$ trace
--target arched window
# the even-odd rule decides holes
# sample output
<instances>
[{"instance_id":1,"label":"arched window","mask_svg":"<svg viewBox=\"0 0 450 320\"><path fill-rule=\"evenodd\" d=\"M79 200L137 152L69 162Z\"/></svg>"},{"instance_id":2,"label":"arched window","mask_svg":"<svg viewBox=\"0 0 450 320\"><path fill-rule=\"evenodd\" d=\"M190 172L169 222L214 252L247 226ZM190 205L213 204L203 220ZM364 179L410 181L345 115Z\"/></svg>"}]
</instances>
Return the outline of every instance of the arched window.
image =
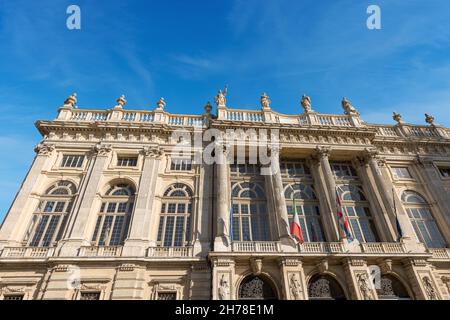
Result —
<instances>
[{"instance_id":1,"label":"arched window","mask_svg":"<svg viewBox=\"0 0 450 320\"><path fill-rule=\"evenodd\" d=\"M128 234L129 226L134 205L135 191L133 187L127 184L113 184L103 197L103 201L97 220L92 240L97 246L118 246L123 244Z\"/></svg>"},{"instance_id":2,"label":"arched window","mask_svg":"<svg viewBox=\"0 0 450 320\"><path fill-rule=\"evenodd\" d=\"M170 247L174 246L176 247L185 246L189 244L191 240L191 226L192 200L193 194L191 189L186 185L178 183L173 185L172 185L165 191L162 202L160 219L157 238L157 243L159 246Z\"/></svg>"},{"instance_id":3,"label":"arched window","mask_svg":"<svg viewBox=\"0 0 450 320\"><path fill-rule=\"evenodd\" d=\"M234 185L232 189L232 238L236 241L266 241L270 240L269 224L268 220L267 205L264 190L260 185L248 182L242 182Z\"/></svg>"},{"instance_id":4,"label":"arched window","mask_svg":"<svg viewBox=\"0 0 450 320\"><path fill-rule=\"evenodd\" d=\"M249 276L243 280L239 288L239 300L272 300L277 299L277 295L271 284L263 278L258 276Z\"/></svg>"},{"instance_id":5,"label":"arched window","mask_svg":"<svg viewBox=\"0 0 450 320\"><path fill-rule=\"evenodd\" d=\"M403 284L396 278L390 275L382 275L380 283L380 287L377 291L378 297L381 300L410 300L411 298Z\"/></svg>"},{"instance_id":6,"label":"arched window","mask_svg":"<svg viewBox=\"0 0 450 320\"><path fill-rule=\"evenodd\" d=\"M346 298L343 290L339 284L335 279L330 276L326 275L314 275L310 280L308 286L308 295L310 300L346 300Z\"/></svg>"},{"instance_id":7,"label":"arched window","mask_svg":"<svg viewBox=\"0 0 450 320\"><path fill-rule=\"evenodd\" d=\"M291 223L294 215L294 209L293 204L295 198L295 204L299 217L303 238L307 242L320 242L324 241L323 230L320 217L319 208L319 202L311 185L297 183L288 185L285 189L285 197L287 205L288 216Z\"/></svg>"},{"instance_id":8,"label":"arched window","mask_svg":"<svg viewBox=\"0 0 450 320\"><path fill-rule=\"evenodd\" d=\"M68 218L72 208L73 202L76 192L76 188L74 184L68 181L58 181L46 190L45 194L41 197L39 205L32 217L32 221L24 240L27 241L29 246L36 247L47 247L55 245L57 241L59 241L63 235Z\"/></svg>"},{"instance_id":9,"label":"arched window","mask_svg":"<svg viewBox=\"0 0 450 320\"><path fill-rule=\"evenodd\" d=\"M352 233L356 239L357 239L361 242L376 242L378 238L372 215L369 208L369 203L359 186L347 184L349 185L342 185L338 187L338 191L342 204L342 208L345 214L347 215Z\"/></svg>"},{"instance_id":10,"label":"arched window","mask_svg":"<svg viewBox=\"0 0 450 320\"><path fill-rule=\"evenodd\" d=\"M410 191L404 191L401 197L409 218L412 224L418 239L428 247L431 248L442 248L446 247L446 243L433 217L430 207L424 198L416 192Z\"/></svg>"}]
</instances>

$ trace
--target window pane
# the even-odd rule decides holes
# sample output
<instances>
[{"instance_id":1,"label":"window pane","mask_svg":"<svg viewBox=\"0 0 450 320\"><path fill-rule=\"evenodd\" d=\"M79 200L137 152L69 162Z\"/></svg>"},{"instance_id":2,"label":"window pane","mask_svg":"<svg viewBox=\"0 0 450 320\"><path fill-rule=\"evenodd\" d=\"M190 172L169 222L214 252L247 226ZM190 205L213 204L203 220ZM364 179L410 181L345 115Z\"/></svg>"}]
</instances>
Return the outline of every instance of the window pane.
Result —
<instances>
[{"instance_id":1,"label":"window pane","mask_svg":"<svg viewBox=\"0 0 450 320\"><path fill-rule=\"evenodd\" d=\"M166 247L172 246L173 233L174 225L174 218L176 218L172 216L168 216L166 220L166 226L164 238L164 246L168 246Z\"/></svg>"},{"instance_id":2,"label":"window pane","mask_svg":"<svg viewBox=\"0 0 450 320\"><path fill-rule=\"evenodd\" d=\"M50 216L42 216L40 221L37 227L32 241L31 240L30 246L39 246L39 243L47 224L49 217Z\"/></svg>"},{"instance_id":3,"label":"window pane","mask_svg":"<svg viewBox=\"0 0 450 320\"><path fill-rule=\"evenodd\" d=\"M57 216L55 215L54 217L53 215L48 226L45 234L43 240L42 245L43 247L47 247L50 246L52 239L59 221L60 217L59 215Z\"/></svg>"},{"instance_id":4,"label":"window pane","mask_svg":"<svg viewBox=\"0 0 450 320\"><path fill-rule=\"evenodd\" d=\"M184 220L185 220L184 217L177 217L176 220L176 226L174 240L174 246L182 246L183 244L183 238Z\"/></svg>"},{"instance_id":5,"label":"window pane","mask_svg":"<svg viewBox=\"0 0 450 320\"><path fill-rule=\"evenodd\" d=\"M160 242L162 238L162 234L164 225L164 217L160 217L160 220L158 230L157 241Z\"/></svg>"}]
</instances>

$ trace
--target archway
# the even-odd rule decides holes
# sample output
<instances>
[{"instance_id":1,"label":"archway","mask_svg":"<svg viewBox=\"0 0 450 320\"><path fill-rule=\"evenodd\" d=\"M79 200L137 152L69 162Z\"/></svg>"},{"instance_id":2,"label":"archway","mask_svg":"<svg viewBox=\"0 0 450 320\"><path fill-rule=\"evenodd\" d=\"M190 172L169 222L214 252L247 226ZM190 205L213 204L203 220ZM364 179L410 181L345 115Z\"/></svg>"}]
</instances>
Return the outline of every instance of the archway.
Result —
<instances>
[{"instance_id":1,"label":"archway","mask_svg":"<svg viewBox=\"0 0 450 320\"><path fill-rule=\"evenodd\" d=\"M377 289L378 298L381 300L412 300L407 290L403 284L396 277L389 275L383 275L381 278L381 285L380 289Z\"/></svg>"},{"instance_id":2,"label":"archway","mask_svg":"<svg viewBox=\"0 0 450 320\"><path fill-rule=\"evenodd\" d=\"M238 298L241 300L274 300L278 298L276 291L274 288L273 284L270 283L270 280L266 280L265 277L259 276L254 276L252 275L245 278L241 283L239 287Z\"/></svg>"},{"instance_id":3,"label":"archway","mask_svg":"<svg viewBox=\"0 0 450 320\"><path fill-rule=\"evenodd\" d=\"M310 300L346 300L346 298L343 289L335 279L328 275L314 275L310 280L308 286L308 295Z\"/></svg>"}]
</instances>

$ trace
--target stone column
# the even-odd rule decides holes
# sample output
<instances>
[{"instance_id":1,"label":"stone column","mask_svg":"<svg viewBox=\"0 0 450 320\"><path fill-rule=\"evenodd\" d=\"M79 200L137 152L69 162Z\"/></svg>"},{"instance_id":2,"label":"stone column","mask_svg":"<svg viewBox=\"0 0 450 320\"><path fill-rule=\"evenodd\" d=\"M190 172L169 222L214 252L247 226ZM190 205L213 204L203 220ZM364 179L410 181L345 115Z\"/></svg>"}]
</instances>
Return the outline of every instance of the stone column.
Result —
<instances>
[{"instance_id":1,"label":"stone column","mask_svg":"<svg viewBox=\"0 0 450 320\"><path fill-rule=\"evenodd\" d=\"M381 197L380 192L387 193L385 189L380 190L374 180L373 175L379 174L377 172L373 172L374 168L377 164L372 153L366 152L363 157L359 158L355 161L358 172L361 179L366 190L366 196L370 203L371 211L374 218L377 233L380 237L380 241L385 242L396 242L396 230L392 228L395 224L395 219L393 224L392 224Z\"/></svg>"},{"instance_id":2,"label":"stone column","mask_svg":"<svg viewBox=\"0 0 450 320\"><path fill-rule=\"evenodd\" d=\"M408 259L403 260L403 264L408 277L409 282L415 295L414 299L421 300L442 300L442 294L439 290L438 282L436 280L433 273L432 266L424 259Z\"/></svg>"},{"instance_id":3,"label":"stone column","mask_svg":"<svg viewBox=\"0 0 450 320\"><path fill-rule=\"evenodd\" d=\"M267 197L271 197L274 205L276 220L278 228L278 237L283 244L291 245L291 246L295 244L292 239L290 233L290 229L288 216L281 173L279 159L279 148L271 148L271 163L264 167L261 173L264 175L267 192Z\"/></svg>"},{"instance_id":4,"label":"stone column","mask_svg":"<svg viewBox=\"0 0 450 320\"><path fill-rule=\"evenodd\" d=\"M99 184L105 167L109 158L111 150L110 146L99 145L94 148L97 152L93 165L92 171L89 176L84 194L80 195L82 197L80 205L78 210L73 212L73 224L69 231L68 236L65 240L60 252L60 255L65 256L75 256L80 246L90 244L89 237L86 233L86 228L95 198L99 190L100 185Z\"/></svg>"},{"instance_id":5,"label":"stone column","mask_svg":"<svg viewBox=\"0 0 450 320\"><path fill-rule=\"evenodd\" d=\"M21 229L20 227L21 223L29 223L23 217L27 216L24 210L29 199L33 191L36 187L39 178L48 158L52 155L55 148L53 145L45 144L39 144L35 150L37 154L16 196L10 209L5 218L0 230L0 248L6 245L15 246L20 246L22 241L20 232L16 232Z\"/></svg>"},{"instance_id":6,"label":"stone column","mask_svg":"<svg viewBox=\"0 0 450 320\"><path fill-rule=\"evenodd\" d=\"M397 236L396 223L396 214L403 233L403 237L402 242L411 244L414 248L417 241L416 236L407 214L402 204L402 202L395 189L391 179L389 170L384 159L379 157L375 157L373 152L369 164L369 165L373 174L375 182L379 191L390 220L392 227L395 231L395 235ZM395 210L394 210L394 200L395 202Z\"/></svg>"},{"instance_id":7,"label":"stone column","mask_svg":"<svg viewBox=\"0 0 450 320\"><path fill-rule=\"evenodd\" d=\"M369 276L367 264L365 260L361 259L356 259L348 258L343 262L344 266L345 275L349 290L350 298L353 300L377 300L377 294Z\"/></svg>"},{"instance_id":8,"label":"stone column","mask_svg":"<svg viewBox=\"0 0 450 320\"><path fill-rule=\"evenodd\" d=\"M441 214L437 216L435 213L435 218L438 222L441 229L449 245L450 241L450 195L447 191L446 186L444 185L436 167L434 165L432 159L424 157L418 157L417 164L419 168L419 172L424 182L424 184L429 190L435 200Z\"/></svg>"},{"instance_id":9,"label":"stone column","mask_svg":"<svg viewBox=\"0 0 450 320\"><path fill-rule=\"evenodd\" d=\"M312 159L314 159L312 168L315 182L319 188L317 191L322 205L326 208L326 212L322 212L322 216L324 221L324 228L329 229L326 230L328 238L326 239L331 242L339 240L341 236L338 226L336 216L336 186L333 173L328 159L330 154L331 149L326 147L317 147Z\"/></svg>"},{"instance_id":10,"label":"stone column","mask_svg":"<svg viewBox=\"0 0 450 320\"><path fill-rule=\"evenodd\" d=\"M320 216L322 220L322 224L324 229L324 234L326 241L333 242L338 241L339 239L338 227L336 221L334 210L334 204L330 201L328 188L322 173L322 169L320 164L318 155L313 155L309 161L310 169L312 173L314 182L314 186L317 196L319 200Z\"/></svg>"},{"instance_id":11,"label":"stone column","mask_svg":"<svg viewBox=\"0 0 450 320\"><path fill-rule=\"evenodd\" d=\"M216 233L214 245L214 251L231 251L230 230L230 197L229 195L230 183L228 163L226 153L226 149L224 145L218 145L215 150L217 151L216 157L217 161L216 166L216 200L217 198L216 207L216 216L217 218Z\"/></svg>"},{"instance_id":12,"label":"stone column","mask_svg":"<svg viewBox=\"0 0 450 320\"><path fill-rule=\"evenodd\" d=\"M292 300L308 300L306 279L301 260L294 258L280 258L279 262L281 277L283 280L282 284L283 292L282 291L283 296L279 299Z\"/></svg>"},{"instance_id":13,"label":"stone column","mask_svg":"<svg viewBox=\"0 0 450 320\"><path fill-rule=\"evenodd\" d=\"M163 153L158 147L151 147L149 148L144 148L143 152L144 160L138 191L136 198L135 206L130 226L130 232L127 240L125 241L123 255L128 256L143 256L145 253L145 249L149 246L150 232L151 228L150 223L152 216L152 211L160 162L161 157Z\"/></svg>"}]
</instances>

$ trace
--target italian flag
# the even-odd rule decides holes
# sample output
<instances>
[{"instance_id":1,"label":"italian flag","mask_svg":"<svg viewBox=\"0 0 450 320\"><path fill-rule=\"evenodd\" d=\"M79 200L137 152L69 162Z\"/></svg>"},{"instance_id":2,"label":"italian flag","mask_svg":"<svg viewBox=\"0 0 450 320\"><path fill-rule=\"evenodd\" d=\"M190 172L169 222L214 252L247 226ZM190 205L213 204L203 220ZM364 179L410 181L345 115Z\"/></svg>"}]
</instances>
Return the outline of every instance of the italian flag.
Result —
<instances>
[{"instance_id":1,"label":"italian flag","mask_svg":"<svg viewBox=\"0 0 450 320\"><path fill-rule=\"evenodd\" d=\"M303 243L304 241L302 233L301 227L297 210L297 206L296 206L294 194L292 199L293 201L293 219L290 228L291 235L295 237L298 242Z\"/></svg>"}]
</instances>

